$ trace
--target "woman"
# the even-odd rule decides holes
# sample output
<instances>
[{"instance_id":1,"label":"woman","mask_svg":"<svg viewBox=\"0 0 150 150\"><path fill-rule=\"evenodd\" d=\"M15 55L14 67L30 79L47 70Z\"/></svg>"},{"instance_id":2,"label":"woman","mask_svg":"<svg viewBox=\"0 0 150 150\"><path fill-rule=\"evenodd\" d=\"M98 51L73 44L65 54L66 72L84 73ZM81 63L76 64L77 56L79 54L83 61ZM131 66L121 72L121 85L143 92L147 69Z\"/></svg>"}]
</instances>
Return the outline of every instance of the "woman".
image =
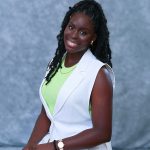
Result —
<instances>
[{"instance_id":1,"label":"woman","mask_svg":"<svg viewBox=\"0 0 150 150\"><path fill-rule=\"evenodd\" d=\"M23 150L30 150L34 149L39 150L78 150L82 149L103 150L111 150L111 142L110 144L112 125L112 100L113 94L114 76L111 67L112 67L111 60L111 51L109 45L109 34L104 14L100 4L93 0L84 0L79 2L72 7L70 7L62 23L61 30L58 36L58 47L52 60L48 65L47 73L40 87L40 96L43 104L41 112L37 120L31 136L27 144Z\"/></svg>"}]
</instances>

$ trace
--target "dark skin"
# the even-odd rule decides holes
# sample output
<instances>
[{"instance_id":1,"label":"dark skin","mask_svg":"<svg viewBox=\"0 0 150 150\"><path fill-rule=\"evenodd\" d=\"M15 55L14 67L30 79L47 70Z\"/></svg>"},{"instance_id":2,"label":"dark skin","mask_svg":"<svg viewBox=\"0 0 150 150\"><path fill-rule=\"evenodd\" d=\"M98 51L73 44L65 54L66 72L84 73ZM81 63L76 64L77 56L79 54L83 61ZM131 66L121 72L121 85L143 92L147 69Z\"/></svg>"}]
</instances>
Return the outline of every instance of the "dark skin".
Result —
<instances>
[{"instance_id":1,"label":"dark skin","mask_svg":"<svg viewBox=\"0 0 150 150\"><path fill-rule=\"evenodd\" d=\"M75 64L79 61L82 56L86 51L91 42L96 40L96 35L94 29L94 27L92 21L88 16L83 14L84 13L75 13L75 14L71 16L70 20L64 32L64 42L67 53L65 62L65 66L68 67L69 67Z\"/></svg>"},{"instance_id":2,"label":"dark skin","mask_svg":"<svg viewBox=\"0 0 150 150\"><path fill-rule=\"evenodd\" d=\"M48 131L51 123L48 117L47 116L43 106L42 107L41 111L38 117L33 130L30 138L27 144L24 148L23 150L31 150L35 149L35 146L36 148L38 142L45 136L45 133L46 135Z\"/></svg>"},{"instance_id":3,"label":"dark skin","mask_svg":"<svg viewBox=\"0 0 150 150\"><path fill-rule=\"evenodd\" d=\"M81 149L88 148L110 141L111 137L112 123L112 106L113 88L112 84L108 70L103 66L99 71L95 81L91 95L91 99L90 99L92 107L92 112L91 112L93 127L89 129L85 130L78 134L74 136L63 139L65 145L64 150L76 150ZM96 36L93 24L90 18L86 15L82 13L76 13L72 15L70 20L64 32L64 42L67 53L65 61L65 67L69 67L77 63L81 58L84 53L85 53L91 42L96 40ZM43 108L39 117L29 141L26 148L23 150L29 150L33 149L40 150L54 150L54 146L53 143L48 143L36 145L48 131L50 124L50 122L45 113ZM34 149L28 146L28 145L35 145Z\"/></svg>"}]
</instances>

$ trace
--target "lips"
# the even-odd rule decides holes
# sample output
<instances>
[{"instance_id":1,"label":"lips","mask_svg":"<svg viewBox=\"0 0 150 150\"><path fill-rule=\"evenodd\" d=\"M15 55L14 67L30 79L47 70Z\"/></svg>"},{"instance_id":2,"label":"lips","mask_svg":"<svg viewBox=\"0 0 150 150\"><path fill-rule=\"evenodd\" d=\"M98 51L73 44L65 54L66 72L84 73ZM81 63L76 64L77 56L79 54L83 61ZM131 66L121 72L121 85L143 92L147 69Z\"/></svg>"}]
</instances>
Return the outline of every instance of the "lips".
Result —
<instances>
[{"instance_id":1,"label":"lips","mask_svg":"<svg viewBox=\"0 0 150 150\"><path fill-rule=\"evenodd\" d=\"M75 48L78 44L70 41L68 39L66 42L69 47Z\"/></svg>"}]
</instances>

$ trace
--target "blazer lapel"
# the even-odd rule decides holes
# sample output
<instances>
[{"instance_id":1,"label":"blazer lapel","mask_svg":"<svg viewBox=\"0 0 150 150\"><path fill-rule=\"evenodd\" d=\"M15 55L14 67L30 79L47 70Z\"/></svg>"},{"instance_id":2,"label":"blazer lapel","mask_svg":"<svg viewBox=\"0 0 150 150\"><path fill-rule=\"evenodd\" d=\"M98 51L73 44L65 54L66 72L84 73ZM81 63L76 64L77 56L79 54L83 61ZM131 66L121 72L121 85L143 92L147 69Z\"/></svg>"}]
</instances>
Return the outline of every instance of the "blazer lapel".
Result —
<instances>
[{"instance_id":1,"label":"blazer lapel","mask_svg":"<svg viewBox=\"0 0 150 150\"><path fill-rule=\"evenodd\" d=\"M55 106L53 115L55 115L61 110L62 106L63 106L70 95L79 85L84 79L86 75L86 69L89 65L90 61L89 62L89 57L93 57L93 54L89 51L91 50L87 50L80 60L78 64L77 65L77 66L72 73L68 78L62 87L58 95L57 100Z\"/></svg>"}]
</instances>

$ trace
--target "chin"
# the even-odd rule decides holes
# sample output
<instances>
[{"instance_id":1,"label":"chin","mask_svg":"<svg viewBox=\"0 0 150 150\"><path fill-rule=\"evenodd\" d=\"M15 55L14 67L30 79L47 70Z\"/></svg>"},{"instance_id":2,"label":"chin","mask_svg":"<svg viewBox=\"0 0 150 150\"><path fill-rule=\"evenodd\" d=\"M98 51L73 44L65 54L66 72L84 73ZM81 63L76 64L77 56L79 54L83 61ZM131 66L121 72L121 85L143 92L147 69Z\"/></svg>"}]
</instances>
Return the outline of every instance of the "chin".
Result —
<instances>
[{"instance_id":1,"label":"chin","mask_svg":"<svg viewBox=\"0 0 150 150\"><path fill-rule=\"evenodd\" d=\"M74 49L76 48L66 47L66 51L69 53L75 53L79 50Z\"/></svg>"}]
</instances>

